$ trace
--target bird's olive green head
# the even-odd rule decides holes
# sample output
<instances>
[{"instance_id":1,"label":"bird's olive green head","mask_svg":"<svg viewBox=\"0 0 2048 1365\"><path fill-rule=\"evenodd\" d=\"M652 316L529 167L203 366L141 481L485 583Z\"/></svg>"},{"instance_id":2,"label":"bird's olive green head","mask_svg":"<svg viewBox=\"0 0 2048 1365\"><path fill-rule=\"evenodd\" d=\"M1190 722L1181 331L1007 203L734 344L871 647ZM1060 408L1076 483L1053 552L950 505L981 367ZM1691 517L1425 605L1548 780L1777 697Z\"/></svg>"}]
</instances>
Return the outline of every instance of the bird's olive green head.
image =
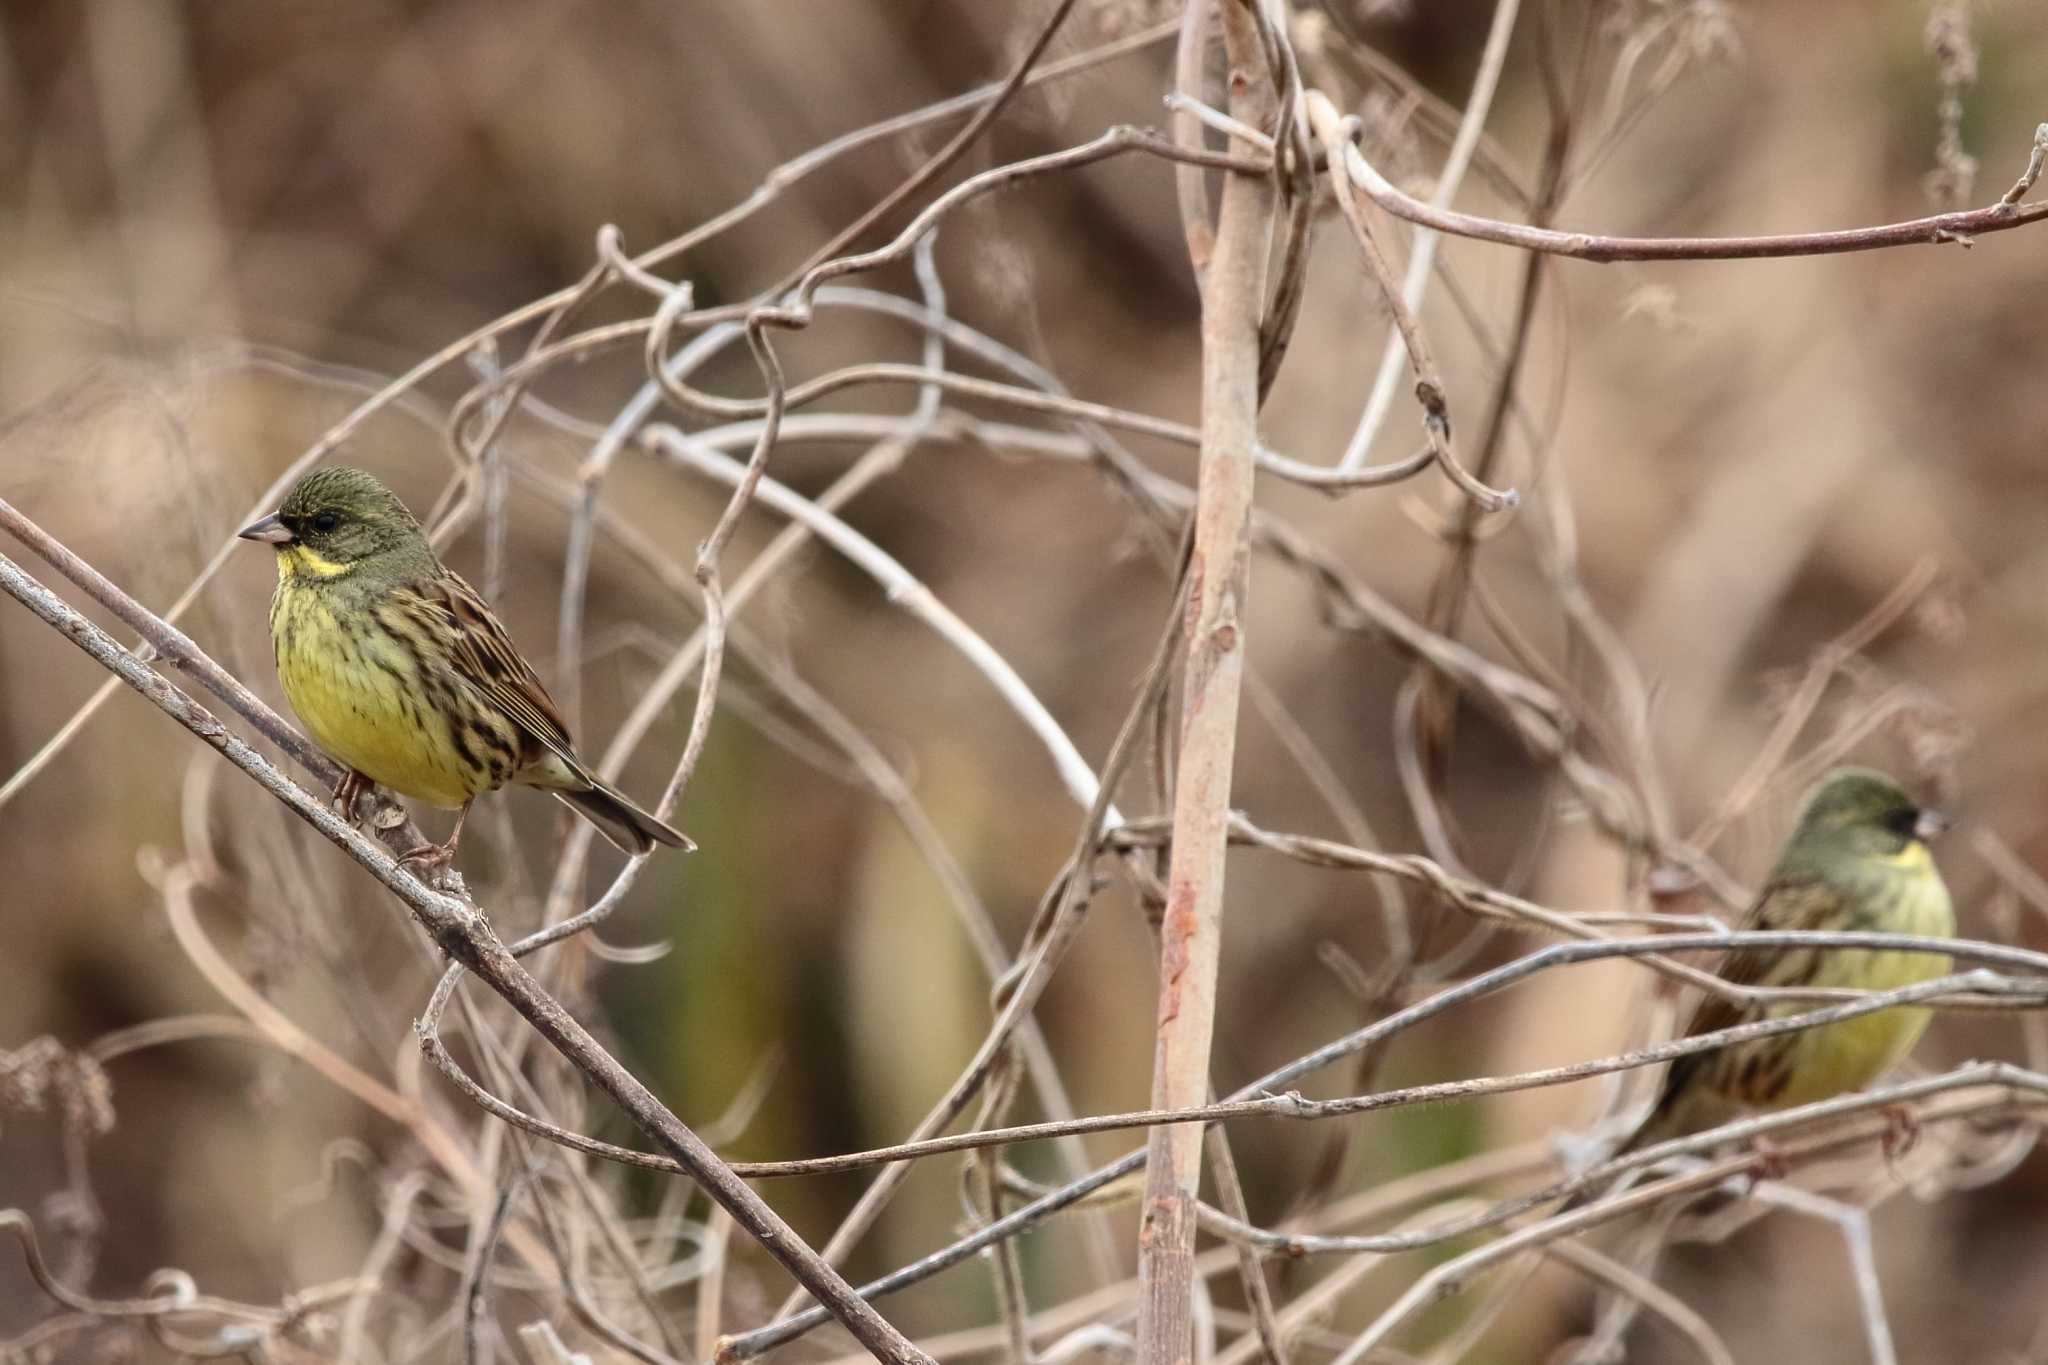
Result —
<instances>
[{"instance_id":1,"label":"bird's olive green head","mask_svg":"<svg viewBox=\"0 0 2048 1365\"><path fill-rule=\"evenodd\" d=\"M432 558L420 524L392 491L369 473L348 467L325 467L307 474L290 491L276 513L242 530L239 537L271 544L279 554L282 573L304 572L314 577L336 577L370 560Z\"/></svg>"},{"instance_id":2,"label":"bird's olive green head","mask_svg":"<svg viewBox=\"0 0 2048 1365\"><path fill-rule=\"evenodd\" d=\"M1917 804L1897 783L1882 773L1863 769L1841 769L1827 776L1809 798L1780 867L1786 871L1819 872L1844 859L1880 859L1890 863L1923 862L1926 842L1949 827L1950 821L1938 811Z\"/></svg>"}]
</instances>

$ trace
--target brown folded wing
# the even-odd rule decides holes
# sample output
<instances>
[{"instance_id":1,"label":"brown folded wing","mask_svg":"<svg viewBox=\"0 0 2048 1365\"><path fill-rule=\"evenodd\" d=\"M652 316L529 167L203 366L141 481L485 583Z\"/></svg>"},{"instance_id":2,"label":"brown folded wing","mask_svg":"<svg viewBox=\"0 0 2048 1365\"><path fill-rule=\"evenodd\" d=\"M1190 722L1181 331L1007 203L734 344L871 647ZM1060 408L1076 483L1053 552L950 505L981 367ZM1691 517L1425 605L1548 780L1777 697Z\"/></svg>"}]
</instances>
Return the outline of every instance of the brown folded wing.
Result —
<instances>
[{"instance_id":1,"label":"brown folded wing","mask_svg":"<svg viewBox=\"0 0 2048 1365\"><path fill-rule=\"evenodd\" d=\"M500 622L478 593L459 575L444 569L438 577L416 586L420 609L442 616L446 637L451 640L450 661L455 671L484 695L485 700L528 736L536 748L526 756L529 763L541 757L540 750L551 752L580 776L586 775L560 713L537 674L521 655Z\"/></svg>"},{"instance_id":2,"label":"brown folded wing","mask_svg":"<svg viewBox=\"0 0 2048 1365\"><path fill-rule=\"evenodd\" d=\"M1819 881L1776 881L1766 887L1738 926L1742 931L1784 931L1832 927L1839 891ZM1816 965L1816 949L1743 949L1729 953L1715 975L1734 986L1797 986L1811 979ZM1683 1036L1691 1038L1763 1017L1759 1008L1710 994L1701 1000ZM1725 1056L1719 1052L1691 1054L1674 1061L1666 1076L1657 1113L1662 1111L1700 1071ZM1759 1063L1768 1061L1773 1048L1767 1044L1749 1049ZM1780 1035L1787 1047L1794 1035ZM1759 1068L1767 1073L1773 1069L1765 1064Z\"/></svg>"}]
</instances>

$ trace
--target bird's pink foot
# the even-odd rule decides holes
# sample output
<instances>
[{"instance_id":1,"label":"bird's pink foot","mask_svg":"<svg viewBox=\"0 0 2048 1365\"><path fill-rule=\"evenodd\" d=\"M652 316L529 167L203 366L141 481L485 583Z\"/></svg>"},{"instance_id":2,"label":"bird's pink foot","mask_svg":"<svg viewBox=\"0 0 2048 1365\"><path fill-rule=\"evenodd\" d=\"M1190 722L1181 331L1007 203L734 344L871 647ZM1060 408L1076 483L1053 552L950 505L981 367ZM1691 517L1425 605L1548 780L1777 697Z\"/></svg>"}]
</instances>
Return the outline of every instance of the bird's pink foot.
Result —
<instances>
[{"instance_id":1,"label":"bird's pink foot","mask_svg":"<svg viewBox=\"0 0 2048 1365\"><path fill-rule=\"evenodd\" d=\"M452 867L457 847L473 798L462 805L458 813L454 828L445 844L425 843L399 856L400 865L414 865L429 873L437 873Z\"/></svg>"},{"instance_id":2,"label":"bird's pink foot","mask_svg":"<svg viewBox=\"0 0 2048 1365\"><path fill-rule=\"evenodd\" d=\"M398 855L397 860L399 865L413 868L424 874L436 873L453 865L454 849L452 844L437 844L429 841Z\"/></svg>"},{"instance_id":3,"label":"bird's pink foot","mask_svg":"<svg viewBox=\"0 0 2048 1365\"><path fill-rule=\"evenodd\" d=\"M1790 1164L1786 1153L1764 1136L1760 1135L1751 1140L1753 1163L1749 1173L1753 1187L1757 1183L1782 1180L1789 1174Z\"/></svg>"},{"instance_id":4,"label":"bird's pink foot","mask_svg":"<svg viewBox=\"0 0 2048 1365\"><path fill-rule=\"evenodd\" d=\"M353 769L348 769L335 787L334 798L335 809L345 823L354 826L359 818L358 806L361 796L374 785L365 775Z\"/></svg>"},{"instance_id":5,"label":"bird's pink foot","mask_svg":"<svg viewBox=\"0 0 2048 1365\"><path fill-rule=\"evenodd\" d=\"M1919 1140L1921 1129L1916 1113L1906 1105L1890 1105L1881 1110L1886 1122L1886 1130L1881 1141L1881 1149L1888 1162L1895 1162L1912 1150Z\"/></svg>"}]
</instances>

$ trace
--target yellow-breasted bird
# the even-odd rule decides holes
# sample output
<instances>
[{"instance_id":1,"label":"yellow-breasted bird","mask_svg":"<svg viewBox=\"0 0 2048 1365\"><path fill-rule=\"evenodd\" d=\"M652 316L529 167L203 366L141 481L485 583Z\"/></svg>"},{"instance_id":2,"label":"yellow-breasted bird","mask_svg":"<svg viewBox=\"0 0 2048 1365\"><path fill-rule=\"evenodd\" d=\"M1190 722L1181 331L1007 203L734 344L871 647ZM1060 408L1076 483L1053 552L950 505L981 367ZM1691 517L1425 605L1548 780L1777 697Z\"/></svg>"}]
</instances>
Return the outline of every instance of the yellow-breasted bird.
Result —
<instances>
[{"instance_id":1,"label":"yellow-breasted bird","mask_svg":"<svg viewBox=\"0 0 2048 1365\"><path fill-rule=\"evenodd\" d=\"M389 489L365 471L329 466L305 475L275 513L242 530L239 537L272 545L280 574L269 614L277 669L286 695L315 742L348 770L335 793L345 819L354 820L356 800L372 782L433 806L461 811L446 845L427 845L405 856L437 862L450 860L475 796L512 782L547 790L588 820L620 850L643 855L659 844L688 849L692 841L596 776L579 756L554 703L489 606L468 583L438 560L418 521Z\"/></svg>"},{"instance_id":2,"label":"yellow-breasted bird","mask_svg":"<svg viewBox=\"0 0 2048 1365\"><path fill-rule=\"evenodd\" d=\"M1956 929L1950 897L1927 843L1950 825L1939 812L1917 805L1891 778L1874 771L1844 768L1829 775L1808 799L1793 835L1740 928L1744 930L1874 932L1950 937ZM1926 1008L1895 1007L1812 1028L1773 1035L1674 1060L1655 1106L1613 1156L1702 1131L1754 1112L1789 1108L1864 1088L1898 1063L1918 1041L1931 1016ZM1946 954L1823 948L1733 950L1717 974L1735 985L1885 991L1946 975L1952 967ZM1811 1003L1788 1002L1741 1005L1711 994L1699 1002L1685 1037L1815 1009ZM1570 1202L1583 1204L1597 1189Z\"/></svg>"}]
</instances>

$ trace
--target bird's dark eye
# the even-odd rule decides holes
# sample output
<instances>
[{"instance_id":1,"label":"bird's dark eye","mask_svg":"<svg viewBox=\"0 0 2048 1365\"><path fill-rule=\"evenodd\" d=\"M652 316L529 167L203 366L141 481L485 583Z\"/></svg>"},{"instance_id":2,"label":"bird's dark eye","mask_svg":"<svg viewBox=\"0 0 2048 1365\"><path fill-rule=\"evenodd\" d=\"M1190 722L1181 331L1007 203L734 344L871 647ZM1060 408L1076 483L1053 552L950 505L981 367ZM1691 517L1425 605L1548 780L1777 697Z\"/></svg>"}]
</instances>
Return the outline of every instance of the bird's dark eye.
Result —
<instances>
[{"instance_id":1,"label":"bird's dark eye","mask_svg":"<svg viewBox=\"0 0 2048 1365\"><path fill-rule=\"evenodd\" d=\"M1884 822L1886 826L1891 832L1909 838L1917 836L1921 812L1916 808L1908 806L1899 808L1888 813Z\"/></svg>"},{"instance_id":2,"label":"bird's dark eye","mask_svg":"<svg viewBox=\"0 0 2048 1365\"><path fill-rule=\"evenodd\" d=\"M338 513L331 511L323 511L311 518L310 525L315 532L324 533L332 532L339 526L341 518Z\"/></svg>"}]
</instances>

